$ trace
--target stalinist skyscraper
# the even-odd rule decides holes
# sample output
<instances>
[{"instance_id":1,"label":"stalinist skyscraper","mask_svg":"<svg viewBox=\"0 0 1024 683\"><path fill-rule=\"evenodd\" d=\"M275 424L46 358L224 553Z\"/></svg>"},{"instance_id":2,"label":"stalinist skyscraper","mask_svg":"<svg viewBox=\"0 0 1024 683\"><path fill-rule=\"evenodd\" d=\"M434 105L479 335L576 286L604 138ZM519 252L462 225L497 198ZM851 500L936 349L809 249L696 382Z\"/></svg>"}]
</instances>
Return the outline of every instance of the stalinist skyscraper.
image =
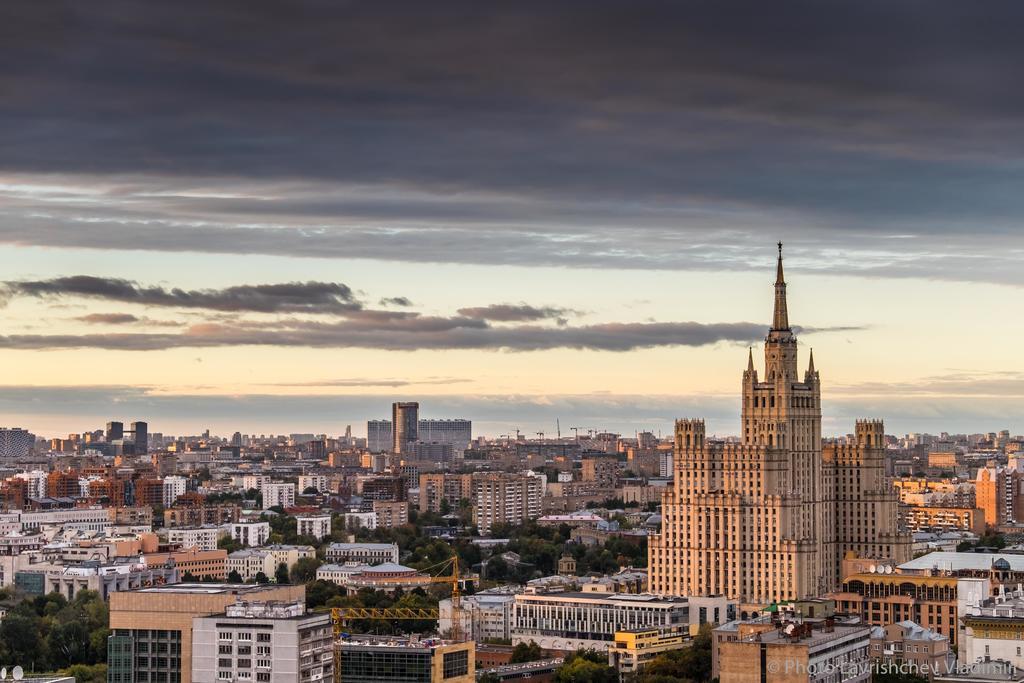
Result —
<instances>
[{"instance_id":1,"label":"stalinist skyscraper","mask_svg":"<svg viewBox=\"0 0 1024 683\"><path fill-rule=\"evenodd\" d=\"M890 558L902 562L910 559L910 536L897 528L898 499L884 477L884 430L881 421L857 421L855 445L822 444L820 378L811 353L806 371L798 371L797 341L790 325L780 242L774 296L774 314L764 345L765 364L763 378L755 368L751 349L742 381L742 443L717 442L706 439L703 420L677 420L675 430L674 483L663 496L661 534L652 538L649 547L650 587L654 592L685 595L726 595L750 604L820 595L838 587L840 561L847 550L865 557Z\"/></svg>"}]
</instances>

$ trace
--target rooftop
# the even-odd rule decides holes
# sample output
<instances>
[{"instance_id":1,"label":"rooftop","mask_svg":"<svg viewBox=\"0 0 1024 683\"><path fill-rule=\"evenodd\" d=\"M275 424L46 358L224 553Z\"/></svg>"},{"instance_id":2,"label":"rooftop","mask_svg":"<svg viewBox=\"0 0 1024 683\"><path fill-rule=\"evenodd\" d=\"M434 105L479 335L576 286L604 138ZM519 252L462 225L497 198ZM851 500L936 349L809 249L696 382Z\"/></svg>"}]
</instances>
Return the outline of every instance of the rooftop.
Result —
<instances>
[{"instance_id":1,"label":"rooftop","mask_svg":"<svg viewBox=\"0 0 1024 683\"><path fill-rule=\"evenodd\" d=\"M278 584L253 584L180 583L139 589L131 592L136 593L187 594L245 594L277 589Z\"/></svg>"},{"instance_id":2,"label":"rooftop","mask_svg":"<svg viewBox=\"0 0 1024 683\"><path fill-rule=\"evenodd\" d=\"M938 551L914 559L898 566L901 571L922 571L932 569L943 571L974 570L989 570L997 560L1003 560L1008 564L1010 571L1024 571L1024 555L1000 553L982 553Z\"/></svg>"}]
</instances>

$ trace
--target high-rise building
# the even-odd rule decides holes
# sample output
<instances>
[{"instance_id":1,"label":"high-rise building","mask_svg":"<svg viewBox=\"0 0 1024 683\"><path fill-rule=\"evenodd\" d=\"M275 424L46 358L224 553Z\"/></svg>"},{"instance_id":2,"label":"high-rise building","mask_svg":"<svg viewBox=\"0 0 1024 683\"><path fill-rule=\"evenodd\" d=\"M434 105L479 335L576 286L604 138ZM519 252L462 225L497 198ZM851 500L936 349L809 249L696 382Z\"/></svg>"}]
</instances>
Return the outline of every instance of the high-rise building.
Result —
<instances>
[{"instance_id":1,"label":"high-rise building","mask_svg":"<svg viewBox=\"0 0 1024 683\"><path fill-rule=\"evenodd\" d=\"M124 431L124 426L122 422L116 421L106 423L105 438L108 443L123 439Z\"/></svg>"},{"instance_id":2,"label":"high-rise building","mask_svg":"<svg viewBox=\"0 0 1024 683\"><path fill-rule=\"evenodd\" d=\"M16 428L0 428L0 457L23 457L29 454L34 446L36 436L24 429L15 427Z\"/></svg>"},{"instance_id":3,"label":"high-rise building","mask_svg":"<svg viewBox=\"0 0 1024 683\"><path fill-rule=\"evenodd\" d=\"M663 497L662 530L649 544L650 585L654 592L687 595L725 595L751 603L804 598L835 590L839 583L840 559L849 550L863 557L889 558L902 563L910 558L910 536L898 527L898 497L884 477L884 431L881 421L857 421L854 443L822 445L821 432L820 377L811 354L807 370L801 375L797 368L797 341L789 322L780 242L772 324L765 341L765 374L762 380L754 366L752 348L742 380L742 432L739 444L707 440L703 420L677 420L675 432L674 481Z\"/></svg>"},{"instance_id":4,"label":"high-rise building","mask_svg":"<svg viewBox=\"0 0 1024 683\"><path fill-rule=\"evenodd\" d=\"M541 501L543 494L543 483L540 476L532 476L534 473L518 474L496 473L476 474L472 477L472 488L473 520L482 535L487 535L495 524L504 523L517 525L538 517L541 513Z\"/></svg>"},{"instance_id":5,"label":"high-rise building","mask_svg":"<svg viewBox=\"0 0 1024 683\"><path fill-rule=\"evenodd\" d=\"M425 442L447 444L451 445L454 451L460 453L466 450L472 441L472 421L463 419L420 419L417 426L419 440ZM393 444L392 420L368 420L367 425L367 449L374 453L391 449Z\"/></svg>"},{"instance_id":6,"label":"high-rise building","mask_svg":"<svg viewBox=\"0 0 1024 683\"><path fill-rule=\"evenodd\" d=\"M134 454L140 454L144 454L148 452L148 423L139 421L130 423L130 430L133 435Z\"/></svg>"},{"instance_id":7,"label":"high-rise building","mask_svg":"<svg viewBox=\"0 0 1024 683\"><path fill-rule=\"evenodd\" d=\"M393 453L403 453L408 444L419 441L418 430L419 421L418 416L419 403L415 402L397 402L392 404L392 428L393 432L392 449Z\"/></svg>"},{"instance_id":8,"label":"high-rise building","mask_svg":"<svg viewBox=\"0 0 1024 683\"><path fill-rule=\"evenodd\" d=\"M171 507L177 500L179 496L184 495L187 489L188 478L180 476L172 475L163 478L163 507Z\"/></svg>"},{"instance_id":9,"label":"high-rise building","mask_svg":"<svg viewBox=\"0 0 1024 683\"><path fill-rule=\"evenodd\" d=\"M294 507L296 494L296 485L293 483L264 482L260 489L262 496L263 510L277 506L284 508Z\"/></svg>"},{"instance_id":10,"label":"high-rise building","mask_svg":"<svg viewBox=\"0 0 1024 683\"><path fill-rule=\"evenodd\" d=\"M367 449L374 453L389 450L392 446L392 423L388 420L369 420L367 423Z\"/></svg>"}]
</instances>

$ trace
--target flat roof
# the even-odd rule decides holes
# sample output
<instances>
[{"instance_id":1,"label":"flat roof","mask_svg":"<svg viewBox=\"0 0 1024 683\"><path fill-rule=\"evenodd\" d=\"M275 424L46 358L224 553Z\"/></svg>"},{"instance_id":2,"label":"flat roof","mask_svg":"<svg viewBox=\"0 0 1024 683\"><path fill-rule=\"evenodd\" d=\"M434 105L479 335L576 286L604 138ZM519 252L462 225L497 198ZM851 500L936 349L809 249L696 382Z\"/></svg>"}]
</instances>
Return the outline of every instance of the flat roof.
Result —
<instances>
[{"instance_id":1,"label":"flat roof","mask_svg":"<svg viewBox=\"0 0 1024 683\"><path fill-rule=\"evenodd\" d=\"M257 592L279 588L279 584L241 584L219 583L179 583L177 584L169 584L138 589L130 592L137 593L166 593L203 594L242 593Z\"/></svg>"},{"instance_id":2,"label":"flat roof","mask_svg":"<svg viewBox=\"0 0 1024 683\"><path fill-rule=\"evenodd\" d=\"M1012 571L1024 571L1024 555L1000 553L985 553L938 551L914 559L898 566L902 570L918 571L936 568L940 570L990 570L994 562L1001 559L1008 563Z\"/></svg>"}]
</instances>

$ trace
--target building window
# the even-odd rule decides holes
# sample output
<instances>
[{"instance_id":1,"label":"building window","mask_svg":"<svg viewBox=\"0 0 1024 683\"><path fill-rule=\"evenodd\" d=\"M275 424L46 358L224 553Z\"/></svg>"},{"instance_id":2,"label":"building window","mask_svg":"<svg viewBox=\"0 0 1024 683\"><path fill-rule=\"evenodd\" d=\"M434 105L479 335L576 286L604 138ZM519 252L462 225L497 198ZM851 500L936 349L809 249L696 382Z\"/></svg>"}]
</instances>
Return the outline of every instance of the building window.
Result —
<instances>
[{"instance_id":1,"label":"building window","mask_svg":"<svg viewBox=\"0 0 1024 683\"><path fill-rule=\"evenodd\" d=\"M455 652L445 653L443 657L443 678L447 679L468 674L468 650L463 650Z\"/></svg>"}]
</instances>

